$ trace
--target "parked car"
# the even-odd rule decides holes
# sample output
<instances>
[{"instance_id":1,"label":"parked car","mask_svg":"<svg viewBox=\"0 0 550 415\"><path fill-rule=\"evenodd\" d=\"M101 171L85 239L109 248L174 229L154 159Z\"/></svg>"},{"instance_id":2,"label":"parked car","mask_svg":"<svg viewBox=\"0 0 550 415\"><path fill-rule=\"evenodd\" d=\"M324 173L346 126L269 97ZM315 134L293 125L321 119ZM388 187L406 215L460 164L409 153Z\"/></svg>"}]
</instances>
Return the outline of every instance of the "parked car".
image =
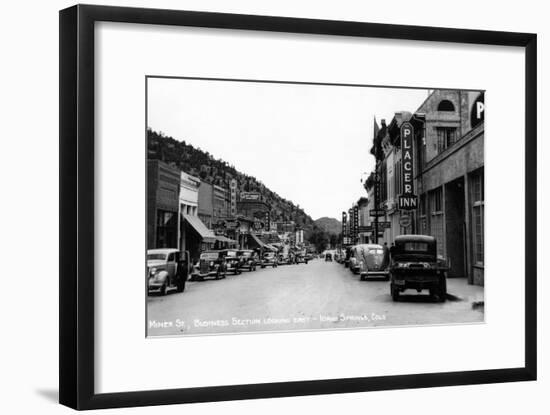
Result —
<instances>
[{"instance_id":1,"label":"parked car","mask_svg":"<svg viewBox=\"0 0 550 415\"><path fill-rule=\"evenodd\" d=\"M348 266L350 270L353 274L358 274L360 266L359 262L357 249L357 245L353 245L355 246L350 247L350 251L348 263Z\"/></svg>"},{"instance_id":2,"label":"parked car","mask_svg":"<svg viewBox=\"0 0 550 415\"><path fill-rule=\"evenodd\" d=\"M241 269L243 262L242 257L239 250L235 249L228 249L221 251L224 253L226 265L226 273L232 273L235 275L241 274Z\"/></svg>"},{"instance_id":3,"label":"parked car","mask_svg":"<svg viewBox=\"0 0 550 415\"><path fill-rule=\"evenodd\" d=\"M333 257L332 253L326 253L325 256L325 261L329 261L331 262L333 261Z\"/></svg>"},{"instance_id":4,"label":"parked car","mask_svg":"<svg viewBox=\"0 0 550 415\"><path fill-rule=\"evenodd\" d=\"M307 256L304 254L297 254L295 257L295 262L296 264L303 263L307 264L309 260Z\"/></svg>"},{"instance_id":5,"label":"parked car","mask_svg":"<svg viewBox=\"0 0 550 415\"><path fill-rule=\"evenodd\" d=\"M185 288L185 284L188 277L190 264L188 251L180 251L177 249L170 249L151 249L147 251L147 271L148 293L158 292L162 295L166 295L170 290L174 289L178 292L183 292Z\"/></svg>"},{"instance_id":6,"label":"parked car","mask_svg":"<svg viewBox=\"0 0 550 415\"><path fill-rule=\"evenodd\" d=\"M241 257L241 264L240 268L242 269L246 269L250 271L255 271L257 267L260 263L258 255L255 251L251 250L241 250L243 251L239 251L239 253Z\"/></svg>"},{"instance_id":7,"label":"parked car","mask_svg":"<svg viewBox=\"0 0 550 415\"><path fill-rule=\"evenodd\" d=\"M272 266L274 268L278 266L278 258L276 253L272 252L266 252L268 253L264 253L262 259L261 264L261 268L264 268L268 266Z\"/></svg>"},{"instance_id":8,"label":"parked car","mask_svg":"<svg viewBox=\"0 0 550 415\"><path fill-rule=\"evenodd\" d=\"M359 244L354 247L358 273L360 274L360 280L364 280L370 277L381 277L389 279L389 272L386 260L384 257L384 250L382 246L377 244Z\"/></svg>"},{"instance_id":9,"label":"parked car","mask_svg":"<svg viewBox=\"0 0 550 415\"><path fill-rule=\"evenodd\" d=\"M226 278L226 263L223 251L206 251L201 253L199 259L194 265L190 279L194 281L198 280L201 281L208 277L214 277L215 279Z\"/></svg>"},{"instance_id":10,"label":"parked car","mask_svg":"<svg viewBox=\"0 0 550 415\"><path fill-rule=\"evenodd\" d=\"M427 289L431 295L437 295L440 301L446 301L447 288L446 280L448 269L443 262L438 260L436 240L434 237L422 235L402 235L396 237L394 242L395 246L391 249L390 274L390 292L393 300L398 301L400 293L408 289L414 289L418 292Z\"/></svg>"},{"instance_id":11,"label":"parked car","mask_svg":"<svg viewBox=\"0 0 550 415\"><path fill-rule=\"evenodd\" d=\"M279 264L277 265L286 265L293 264L294 262L294 256L289 254L279 254L277 263Z\"/></svg>"}]
</instances>

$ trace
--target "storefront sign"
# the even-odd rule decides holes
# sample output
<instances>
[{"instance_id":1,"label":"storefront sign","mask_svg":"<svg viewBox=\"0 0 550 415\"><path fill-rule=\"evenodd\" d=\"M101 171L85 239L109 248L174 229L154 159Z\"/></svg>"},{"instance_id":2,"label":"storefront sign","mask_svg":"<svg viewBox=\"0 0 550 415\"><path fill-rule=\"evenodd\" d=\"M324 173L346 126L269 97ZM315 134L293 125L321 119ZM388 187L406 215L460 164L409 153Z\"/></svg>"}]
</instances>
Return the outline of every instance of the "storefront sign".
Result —
<instances>
[{"instance_id":1,"label":"storefront sign","mask_svg":"<svg viewBox=\"0 0 550 415\"><path fill-rule=\"evenodd\" d=\"M379 216L377 217L384 216L385 216L386 212L385 210L381 209L372 209L369 211L369 215L374 217L375 216Z\"/></svg>"},{"instance_id":2,"label":"storefront sign","mask_svg":"<svg viewBox=\"0 0 550 415\"><path fill-rule=\"evenodd\" d=\"M354 223L353 230L353 236L355 240L358 236L359 218L359 210L358 206L354 206L353 209L353 225Z\"/></svg>"},{"instance_id":3,"label":"storefront sign","mask_svg":"<svg viewBox=\"0 0 550 415\"><path fill-rule=\"evenodd\" d=\"M347 236L347 214L344 210L344 212L342 212L342 233L344 238L348 237Z\"/></svg>"},{"instance_id":4,"label":"storefront sign","mask_svg":"<svg viewBox=\"0 0 550 415\"><path fill-rule=\"evenodd\" d=\"M233 178L230 183L230 212L231 216L236 216L237 214L237 181Z\"/></svg>"},{"instance_id":5,"label":"storefront sign","mask_svg":"<svg viewBox=\"0 0 550 415\"><path fill-rule=\"evenodd\" d=\"M485 108L484 101L484 94L485 93L481 92L472 105L470 118L471 122L471 128L475 127L484 121L484 112Z\"/></svg>"},{"instance_id":6,"label":"storefront sign","mask_svg":"<svg viewBox=\"0 0 550 415\"><path fill-rule=\"evenodd\" d=\"M406 214L404 215L402 214L399 219L399 222L400 226L404 227L408 227L411 225L412 219L411 221L411 216Z\"/></svg>"},{"instance_id":7,"label":"storefront sign","mask_svg":"<svg viewBox=\"0 0 550 415\"><path fill-rule=\"evenodd\" d=\"M401 146L402 168L402 175L403 193L399 197L399 208L402 209L408 210L417 208L417 197L414 193L414 181L413 177L414 165L414 155L413 151L414 135L414 130L412 124L406 122L401 125Z\"/></svg>"},{"instance_id":8,"label":"storefront sign","mask_svg":"<svg viewBox=\"0 0 550 415\"><path fill-rule=\"evenodd\" d=\"M240 195L240 200L260 200L261 198L260 193L252 192L241 192Z\"/></svg>"}]
</instances>

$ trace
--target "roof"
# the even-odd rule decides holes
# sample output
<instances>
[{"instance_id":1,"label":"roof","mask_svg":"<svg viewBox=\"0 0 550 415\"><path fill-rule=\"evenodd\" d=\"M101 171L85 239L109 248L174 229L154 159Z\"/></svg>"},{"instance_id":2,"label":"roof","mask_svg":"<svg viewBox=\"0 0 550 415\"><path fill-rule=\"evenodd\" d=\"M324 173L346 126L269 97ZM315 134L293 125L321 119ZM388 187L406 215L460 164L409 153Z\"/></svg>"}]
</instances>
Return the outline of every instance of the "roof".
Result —
<instances>
[{"instance_id":1,"label":"roof","mask_svg":"<svg viewBox=\"0 0 550 415\"><path fill-rule=\"evenodd\" d=\"M405 235L400 235L395 237L395 242L405 242L409 241L420 242L435 242L435 238L432 236L424 235L420 235L409 234Z\"/></svg>"},{"instance_id":2,"label":"roof","mask_svg":"<svg viewBox=\"0 0 550 415\"><path fill-rule=\"evenodd\" d=\"M383 247L381 245L377 244L358 244L351 247L354 248L361 247L382 249Z\"/></svg>"},{"instance_id":3,"label":"roof","mask_svg":"<svg viewBox=\"0 0 550 415\"><path fill-rule=\"evenodd\" d=\"M158 249L149 249L147 250L147 254L158 253L166 253L177 252L180 250L176 248L160 248Z\"/></svg>"},{"instance_id":4,"label":"roof","mask_svg":"<svg viewBox=\"0 0 550 415\"><path fill-rule=\"evenodd\" d=\"M232 239L228 238L227 237L218 235L217 237L216 235L216 239L221 242L233 243L237 243L238 242Z\"/></svg>"},{"instance_id":5,"label":"roof","mask_svg":"<svg viewBox=\"0 0 550 415\"><path fill-rule=\"evenodd\" d=\"M203 242L211 243L216 241L217 239L216 235L211 230L207 228L205 224L201 221L199 217L185 214L183 214L184 219L190 224L201 237L203 240Z\"/></svg>"}]
</instances>

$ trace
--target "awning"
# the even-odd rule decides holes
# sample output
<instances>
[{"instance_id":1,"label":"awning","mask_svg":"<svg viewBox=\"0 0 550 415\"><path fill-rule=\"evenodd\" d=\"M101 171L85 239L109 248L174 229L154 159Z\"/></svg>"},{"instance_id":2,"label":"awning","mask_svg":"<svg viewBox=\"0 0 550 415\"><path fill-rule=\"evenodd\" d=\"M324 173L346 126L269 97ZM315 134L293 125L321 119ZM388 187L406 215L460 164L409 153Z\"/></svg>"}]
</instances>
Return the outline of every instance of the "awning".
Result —
<instances>
[{"instance_id":1,"label":"awning","mask_svg":"<svg viewBox=\"0 0 550 415\"><path fill-rule=\"evenodd\" d=\"M205 243L214 243L217 239L216 235L209 229L206 226L197 216L183 214L184 219L190 224L201 237Z\"/></svg>"},{"instance_id":2,"label":"awning","mask_svg":"<svg viewBox=\"0 0 550 415\"><path fill-rule=\"evenodd\" d=\"M266 245L265 243L258 238L255 234L251 233L247 236L249 236L249 240L260 248L264 248Z\"/></svg>"},{"instance_id":3,"label":"awning","mask_svg":"<svg viewBox=\"0 0 550 415\"><path fill-rule=\"evenodd\" d=\"M218 235L217 237L216 235L216 239L221 242L236 244L238 242L234 240L226 237L222 235Z\"/></svg>"}]
</instances>

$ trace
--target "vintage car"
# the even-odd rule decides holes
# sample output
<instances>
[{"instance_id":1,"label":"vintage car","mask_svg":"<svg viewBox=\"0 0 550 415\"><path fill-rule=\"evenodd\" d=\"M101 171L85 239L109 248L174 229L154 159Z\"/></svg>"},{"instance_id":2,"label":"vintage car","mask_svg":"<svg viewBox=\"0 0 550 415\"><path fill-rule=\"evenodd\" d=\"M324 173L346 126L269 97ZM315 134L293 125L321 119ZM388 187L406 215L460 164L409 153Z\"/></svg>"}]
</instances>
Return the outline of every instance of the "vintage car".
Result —
<instances>
[{"instance_id":1,"label":"vintage car","mask_svg":"<svg viewBox=\"0 0 550 415\"><path fill-rule=\"evenodd\" d=\"M259 258L256 252L252 250L242 250L238 252L242 260L240 268L242 269L246 269L250 271L255 271L257 266L260 264Z\"/></svg>"},{"instance_id":2,"label":"vintage car","mask_svg":"<svg viewBox=\"0 0 550 415\"><path fill-rule=\"evenodd\" d=\"M188 277L190 264L188 251L181 252L177 249L151 249L147 251L147 271L148 293L158 292L162 295L166 295L170 290L174 289L178 292L183 292L185 288L185 284Z\"/></svg>"},{"instance_id":3,"label":"vintage car","mask_svg":"<svg viewBox=\"0 0 550 415\"><path fill-rule=\"evenodd\" d=\"M194 281L202 281L208 277L214 277L215 279L226 278L226 266L225 257L223 251L206 251L201 253L199 259L195 264L192 271L190 279Z\"/></svg>"},{"instance_id":4,"label":"vintage car","mask_svg":"<svg viewBox=\"0 0 550 415\"><path fill-rule=\"evenodd\" d=\"M261 263L261 268L265 268L267 266L271 266L274 268L278 266L278 257L276 253L272 252L267 252L263 254L263 255Z\"/></svg>"},{"instance_id":5,"label":"vintage car","mask_svg":"<svg viewBox=\"0 0 550 415\"><path fill-rule=\"evenodd\" d=\"M408 289L415 289L418 293L425 289L429 291L430 295L437 295L438 299L442 302L446 300L446 278L448 269L443 262L438 260L437 253L436 239L434 237L422 235L400 235L395 238L394 245L390 251L390 290L393 301L398 301L400 293Z\"/></svg>"},{"instance_id":6,"label":"vintage car","mask_svg":"<svg viewBox=\"0 0 550 415\"><path fill-rule=\"evenodd\" d=\"M381 245L373 244L359 244L354 247L354 268L360 276L360 280L365 280L370 277L389 279L389 272L388 268L389 262L389 257L385 258L384 255L384 249Z\"/></svg>"},{"instance_id":7,"label":"vintage car","mask_svg":"<svg viewBox=\"0 0 550 415\"><path fill-rule=\"evenodd\" d=\"M353 246L349 248L349 253L348 266L350 271L354 274L358 274L360 266L358 256L356 248L358 246L356 245Z\"/></svg>"},{"instance_id":8,"label":"vintage car","mask_svg":"<svg viewBox=\"0 0 550 415\"><path fill-rule=\"evenodd\" d=\"M294 260L296 264L302 263L307 264L309 260L307 255L303 253L298 253L297 255L296 253Z\"/></svg>"},{"instance_id":9,"label":"vintage car","mask_svg":"<svg viewBox=\"0 0 550 415\"><path fill-rule=\"evenodd\" d=\"M242 257L239 250L235 249L227 249L222 251L225 257L226 267L226 273L232 273L235 275L241 274L242 270L241 270L243 262Z\"/></svg>"},{"instance_id":10,"label":"vintage car","mask_svg":"<svg viewBox=\"0 0 550 415\"><path fill-rule=\"evenodd\" d=\"M333 254L331 252L327 252L326 254L325 252L325 261L329 261L332 262L333 260Z\"/></svg>"},{"instance_id":11,"label":"vintage car","mask_svg":"<svg viewBox=\"0 0 550 415\"><path fill-rule=\"evenodd\" d=\"M289 265L294 263L294 255L293 255L289 253L285 254L282 253L278 255L278 259L277 261L278 265Z\"/></svg>"}]
</instances>

